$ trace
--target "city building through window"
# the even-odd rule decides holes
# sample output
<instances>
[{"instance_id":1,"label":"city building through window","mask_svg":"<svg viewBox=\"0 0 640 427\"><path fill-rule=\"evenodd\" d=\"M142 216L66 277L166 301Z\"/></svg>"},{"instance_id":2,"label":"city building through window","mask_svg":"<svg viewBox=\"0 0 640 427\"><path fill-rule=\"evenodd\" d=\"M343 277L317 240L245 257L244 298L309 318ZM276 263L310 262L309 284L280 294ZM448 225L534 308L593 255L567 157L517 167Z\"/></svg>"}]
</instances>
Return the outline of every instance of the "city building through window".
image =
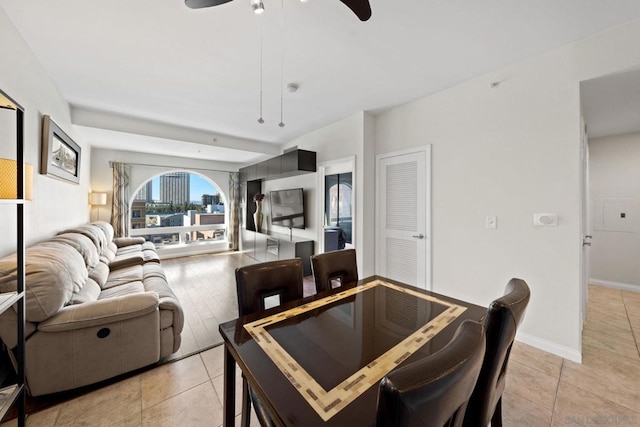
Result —
<instances>
[{"instance_id":1,"label":"city building through window","mask_svg":"<svg viewBox=\"0 0 640 427\"><path fill-rule=\"evenodd\" d=\"M159 246L226 240L225 200L223 195L215 184L208 179L198 174L185 171L177 171L164 174L156 177L143 184L133 196L131 204L131 229L145 229L149 234L144 235L147 240Z\"/></svg>"}]
</instances>

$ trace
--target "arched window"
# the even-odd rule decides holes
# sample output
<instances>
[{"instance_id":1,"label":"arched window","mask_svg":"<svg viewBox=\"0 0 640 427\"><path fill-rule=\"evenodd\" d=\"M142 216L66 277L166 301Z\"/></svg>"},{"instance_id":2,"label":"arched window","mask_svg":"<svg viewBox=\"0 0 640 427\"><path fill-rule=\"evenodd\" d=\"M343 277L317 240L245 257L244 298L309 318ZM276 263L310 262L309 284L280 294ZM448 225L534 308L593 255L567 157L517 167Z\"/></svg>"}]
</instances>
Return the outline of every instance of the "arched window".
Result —
<instances>
[{"instance_id":1,"label":"arched window","mask_svg":"<svg viewBox=\"0 0 640 427\"><path fill-rule=\"evenodd\" d=\"M146 239L160 246L179 244L190 244L207 241L220 241L226 239L226 205L224 195L211 180L201 175L187 171L173 171L155 177L146 182L133 194L131 202L131 230L145 229L149 234L143 234L139 231L131 234L144 235Z\"/></svg>"}]
</instances>

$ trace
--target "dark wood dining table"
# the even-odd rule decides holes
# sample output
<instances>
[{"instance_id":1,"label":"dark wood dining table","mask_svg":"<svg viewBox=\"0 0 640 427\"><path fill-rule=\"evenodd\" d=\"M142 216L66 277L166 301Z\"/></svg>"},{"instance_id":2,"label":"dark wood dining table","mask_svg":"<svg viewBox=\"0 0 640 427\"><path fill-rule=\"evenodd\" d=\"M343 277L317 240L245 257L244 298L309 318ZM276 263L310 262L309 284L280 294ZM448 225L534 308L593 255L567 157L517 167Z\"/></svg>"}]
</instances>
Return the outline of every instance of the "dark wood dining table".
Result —
<instances>
[{"instance_id":1,"label":"dark wood dining table","mask_svg":"<svg viewBox=\"0 0 640 427\"><path fill-rule=\"evenodd\" d=\"M235 408L236 363L278 426L371 426L375 424L378 387L381 379L393 369L431 355L444 347L452 338L458 326L465 320L483 321L487 308L376 276L359 281L358 286L335 293L323 293L221 324L219 330L224 340L224 427L234 426Z\"/></svg>"}]
</instances>

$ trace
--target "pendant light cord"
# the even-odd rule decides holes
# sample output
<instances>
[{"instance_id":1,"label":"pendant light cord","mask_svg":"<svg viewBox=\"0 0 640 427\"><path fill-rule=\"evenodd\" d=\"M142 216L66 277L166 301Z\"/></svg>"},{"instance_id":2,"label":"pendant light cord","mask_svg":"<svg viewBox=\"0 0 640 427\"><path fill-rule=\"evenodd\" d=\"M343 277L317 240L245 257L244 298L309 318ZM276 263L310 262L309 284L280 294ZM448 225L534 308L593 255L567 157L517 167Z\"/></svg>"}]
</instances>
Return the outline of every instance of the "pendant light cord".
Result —
<instances>
[{"instance_id":1,"label":"pendant light cord","mask_svg":"<svg viewBox=\"0 0 640 427\"><path fill-rule=\"evenodd\" d=\"M284 128L285 124L283 118L283 74L284 64L283 66L284 60L284 0L281 0L281 61L280 92L280 104L281 109L280 116L280 121L279 126Z\"/></svg>"},{"instance_id":2,"label":"pendant light cord","mask_svg":"<svg viewBox=\"0 0 640 427\"><path fill-rule=\"evenodd\" d=\"M260 22L260 85L259 108L259 116L258 123L262 124L264 123L263 114L263 19Z\"/></svg>"}]
</instances>

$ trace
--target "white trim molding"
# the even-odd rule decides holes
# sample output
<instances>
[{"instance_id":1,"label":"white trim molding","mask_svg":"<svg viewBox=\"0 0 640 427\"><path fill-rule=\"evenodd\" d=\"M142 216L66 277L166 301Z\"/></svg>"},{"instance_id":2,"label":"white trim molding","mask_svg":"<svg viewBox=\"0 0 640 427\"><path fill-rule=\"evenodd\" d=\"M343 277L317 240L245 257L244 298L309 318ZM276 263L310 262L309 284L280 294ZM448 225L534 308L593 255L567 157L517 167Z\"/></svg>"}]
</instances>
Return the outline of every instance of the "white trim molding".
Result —
<instances>
[{"instance_id":1,"label":"white trim molding","mask_svg":"<svg viewBox=\"0 0 640 427\"><path fill-rule=\"evenodd\" d=\"M542 350L559 356L577 363L582 363L582 355L581 351L578 351L571 348L548 341L519 331L516 336L516 340Z\"/></svg>"},{"instance_id":2,"label":"white trim molding","mask_svg":"<svg viewBox=\"0 0 640 427\"><path fill-rule=\"evenodd\" d=\"M360 260L360 253L363 252L358 241L357 222L364 220L358 217L359 208L357 205L357 193L356 156L351 156L343 158L322 162L317 165L317 189L316 193L317 207L317 213L321 219L318 223L319 225L317 232L317 245L318 253L324 253L324 247L325 205L325 176L339 173L352 173L352 196L351 200L352 212L352 244L356 249L358 256L358 260ZM358 270L362 272L362 263L358 261Z\"/></svg>"},{"instance_id":3,"label":"white trim molding","mask_svg":"<svg viewBox=\"0 0 640 427\"><path fill-rule=\"evenodd\" d=\"M596 285L623 290L635 292L640 292L640 285L629 284L617 282L598 279L590 279L588 284Z\"/></svg>"}]
</instances>

